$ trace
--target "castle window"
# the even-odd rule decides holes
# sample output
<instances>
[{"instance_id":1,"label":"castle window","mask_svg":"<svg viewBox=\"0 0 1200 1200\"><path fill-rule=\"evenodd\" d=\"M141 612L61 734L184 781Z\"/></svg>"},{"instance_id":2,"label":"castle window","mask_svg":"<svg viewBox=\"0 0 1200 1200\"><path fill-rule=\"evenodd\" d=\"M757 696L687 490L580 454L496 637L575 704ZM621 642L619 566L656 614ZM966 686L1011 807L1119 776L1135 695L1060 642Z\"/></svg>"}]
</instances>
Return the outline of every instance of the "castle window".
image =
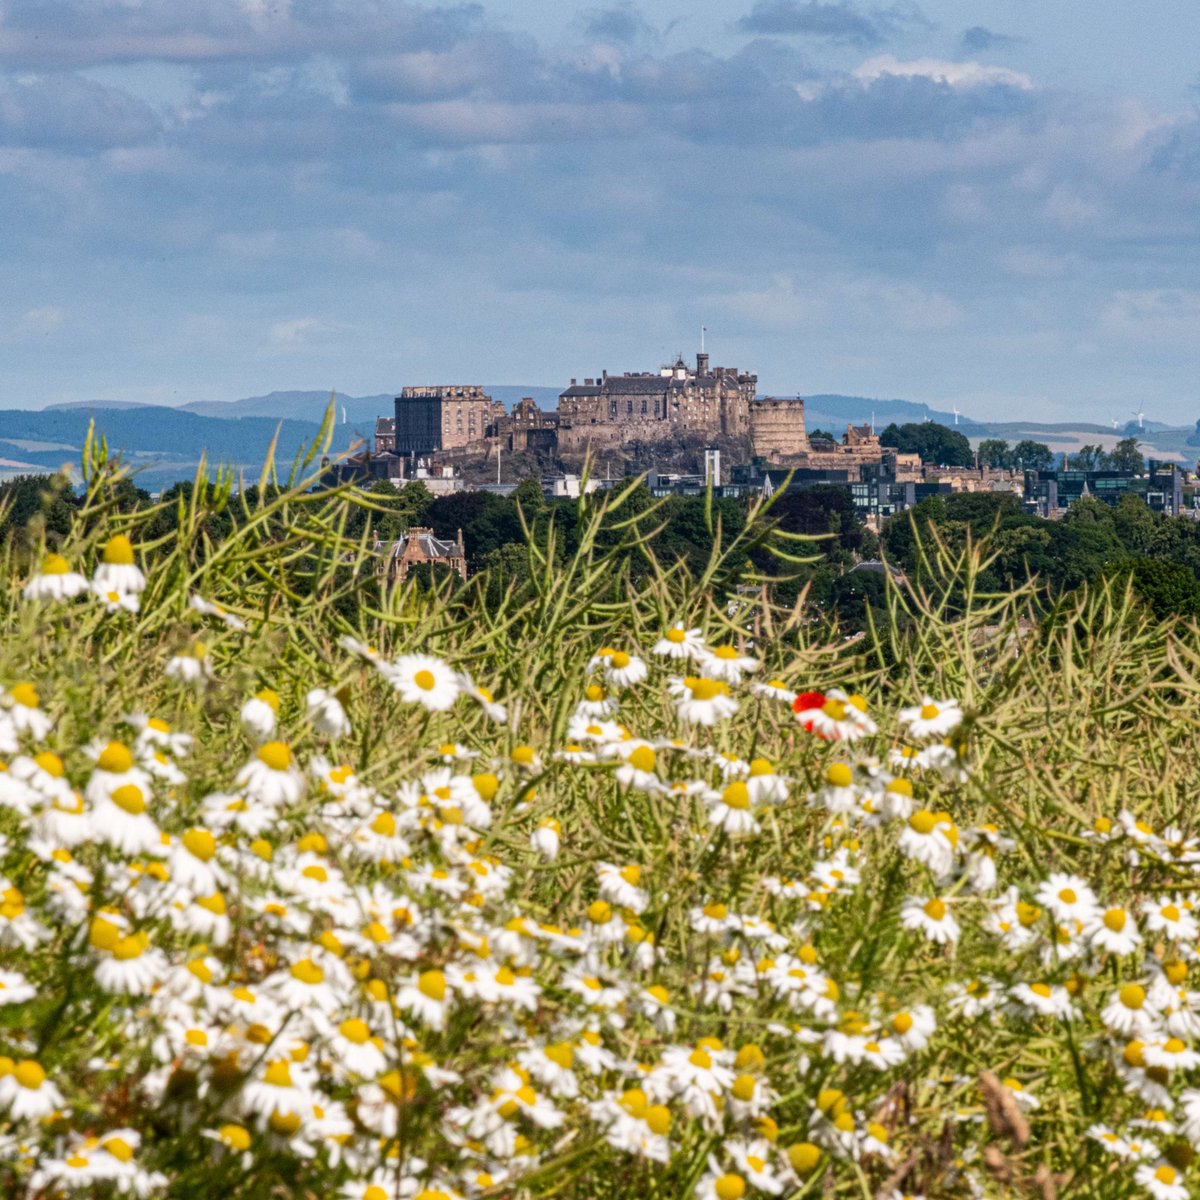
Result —
<instances>
[{"instance_id":1,"label":"castle window","mask_svg":"<svg viewBox=\"0 0 1200 1200\"><path fill-rule=\"evenodd\" d=\"M641 402L641 414L645 416L648 412L648 399L643 398Z\"/></svg>"},{"instance_id":2,"label":"castle window","mask_svg":"<svg viewBox=\"0 0 1200 1200\"><path fill-rule=\"evenodd\" d=\"M610 418L615 419L617 416L618 404L616 400L612 400L610 403Z\"/></svg>"},{"instance_id":3,"label":"castle window","mask_svg":"<svg viewBox=\"0 0 1200 1200\"><path fill-rule=\"evenodd\" d=\"M627 400L627 415L633 415L633 403L632 399Z\"/></svg>"}]
</instances>

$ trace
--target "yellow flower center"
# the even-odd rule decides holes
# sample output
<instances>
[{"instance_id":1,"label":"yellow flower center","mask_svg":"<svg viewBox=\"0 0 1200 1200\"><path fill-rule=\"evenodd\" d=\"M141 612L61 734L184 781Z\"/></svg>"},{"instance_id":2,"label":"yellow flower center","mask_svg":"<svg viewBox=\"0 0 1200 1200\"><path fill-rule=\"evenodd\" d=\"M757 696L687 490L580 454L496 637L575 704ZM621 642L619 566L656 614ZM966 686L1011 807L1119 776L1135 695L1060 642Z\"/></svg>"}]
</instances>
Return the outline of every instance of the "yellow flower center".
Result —
<instances>
[{"instance_id":1,"label":"yellow flower center","mask_svg":"<svg viewBox=\"0 0 1200 1200\"><path fill-rule=\"evenodd\" d=\"M513 762L522 765L531 766L534 762L536 757L536 753L533 747L528 745L521 745L514 748L511 757Z\"/></svg>"},{"instance_id":2,"label":"yellow flower center","mask_svg":"<svg viewBox=\"0 0 1200 1200\"><path fill-rule=\"evenodd\" d=\"M232 1124L221 1125L218 1132L221 1138L230 1148L240 1151L244 1151L248 1149L251 1143L251 1135L244 1127Z\"/></svg>"},{"instance_id":3,"label":"yellow flower center","mask_svg":"<svg viewBox=\"0 0 1200 1200\"><path fill-rule=\"evenodd\" d=\"M272 741L262 746L257 752L258 759L271 769L277 771L285 771L291 766L292 758L292 753L288 745L279 741Z\"/></svg>"},{"instance_id":4,"label":"yellow flower center","mask_svg":"<svg viewBox=\"0 0 1200 1200\"><path fill-rule=\"evenodd\" d=\"M416 672L413 678L414 683L421 689L425 691L429 691L433 690L436 684L436 680L434 674L428 670L423 669Z\"/></svg>"},{"instance_id":5,"label":"yellow flower center","mask_svg":"<svg viewBox=\"0 0 1200 1200\"><path fill-rule=\"evenodd\" d=\"M594 924L604 924L611 920L612 916L612 910L610 905L606 902L602 900L597 900L588 906L587 913L588 919Z\"/></svg>"},{"instance_id":6,"label":"yellow flower center","mask_svg":"<svg viewBox=\"0 0 1200 1200\"><path fill-rule=\"evenodd\" d=\"M134 554L131 542L125 535L119 534L113 537L106 543L103 553L103 560L106 564L115 565L132 565L134 561Z\"/></svg>"},{"instance_id":7,"label":"yellow flower center","mask_svg":"<svg viewBox=\"0 0 1200 1200\"><path fill-rule=\"evenodd\" d=\"M35 709L39 707L40 699L34 684L27 682L23 682L15 685L10 691L10 697L16 703L28 708Z\"/></svg>"},{"instance_id":8,"label":"yellow flower center","mask_svg":"<svg viewBox=\"0 0 1200 1200\"><path fill-rule=\"evenodd\" d=\"M712 656L716 658L728 661L738 657L738 651L731 645L721 645L723 646L714 647L711 651Z\"/></svg>"},{"instance_id":9,"label":"yellow flower center","mask_svg":"<svg viewBox=\"0 0 1200 1200\"><path fill-rule=\"evenodd\" d=\"M446 992L446 982L444 974L439 970L430 970L423 973L419 976L417 986L419 991L427 997L439 1002L444 1000Z\"/></svg>"},{"instance_id":10,"label":"yellow flower center","mask_svg":"<svg viewBox=\"0 0 1200 1200\"><path fill-rule=\"evenodd\" d=\"M181 840L186 849L196 858L206 862L212 858L216 851L216 837L209 831L202 828L194 828L187 831L183 836Z\"/></svg>"},{"instance_id":11,"label":"yellow flower center","mask_svg":"<svg viewBox=\"0 0 1200 1200\"><path fill-rule=\"evenodd\" d=\"M682 644L686 638L686 631L682 628L678 627L674 627L666 632L665 637L667 641L677 645Z\"/></svg>"},{"instance_id":12,"label":"yellow flower center","mask_svg":"<svg viewBox=\"0 0 1200 1200\"><path fill-rule=\"evenodd\" d=\"M740 781L735 781L727 786L722 793L723 803L730 808L737 810L747 810L751 804L747 785Z\"/></svg>"},{"instance_id":13,"label":"yellow flower center","mask_svg":"<svg viewBox=\"0 0 1200 1200\"><path fill-rule=\"evenodd\" d=\"M612 654L610 662L613 669L621 670L626 668L630 665L631 659L629 654L623 651L617 651Z\"/></svg>"},{"instance_id":14,"label":"yellow flower center","mask_svg":"<svg viewBox=\"0 0 1200 1200\"><path fill-rule=\"evenodd\" d=\"M689 1056L689 1063L698 1068L704 1070L710 1069L712 1065L712 1060L710 1055L703 1049L695 1049Z\"/></svg>"},{"instance_id":15,"label":"yellow flower center","mask_svg":"<svg viewBox=\"0 0 1200 1200\"><path fill-rule=\"evenodd\" d=\"M61 758L53 752L45 751L34 756L34 761L43 772L55 778L62 778L65 774L65 767Z\"/></svg>"},{"instance_id":16,"label":"yellow flower center","mask_svg":"<svg viewBox=\"0 0 1200 1200\"><path fill-rule=\"evenodd\" d=\"M913 1027L914 1021L913 1017L907 1012L903 1012L894 1016L891 1021L891 1026L894 1032L902 1036L908 1032Z\"/></svg>"},{"instance_id":17,"label":"yellow flower center","mask_svg":"<svg viewBox=\"0 0 1200 1200\"><path fill-rule=\"evenodd\" d=\"M16 1064L12 1072L15 1079L20 1086L29 1090L38 1090L46 1078L46 1073L38 1062L31 1060L25 1060Z\"/></svg>"},{"instance_id":18,"label":"yellow flower center","mask_svg":"<svg viewBox=\"0 0 1200 1200\"><path fill-rule=\"evenodd\" d=\"M1035 994L1044 999L1050 998L1052 991L1051 986L1040 982L1032 984L1030 990Z\"/></svg>"},{"instance_id":19,"label":"yellow flower center","mask_svg":"<svg viewBox=\"0 0 1200 1200\"><path fill-rule=\"evenodd\" d=\"M656 752L651 746L639 746L633 750L629 757L629 762L636 770L647 773L654 772L656 764Z\"/></svg>"},{"instance_id":20,"label":"yellow flower center","mask_svg":"<svg viewBox=\"0 0 1200 1200\"><path fill-rule=\"evenodd\" d=\"M1161 909L1161 915L1167 920L1173 922L1179 921L1181 915L1179 909L1173 904L1168 904Z\"/></svg>"},{"instance_id":21,"label":"yellow flower center","mask_svg":"<svg viewBox=\"0 0 1200 1200\"><path fill-rule=\"evenodd\" d=\"M1125 928L1127 918L1124 910L1120 908L1113 908L1108 910L1104 914L1103 923L1110 931L1119 932Z\"/></svg>"},{"instance_id":22,"label":"yellow flower center","mask_svg":"<svg viewBox=\"0 0 1200 1200\"><path fill-rule=\"evenodd\" d=\"M926 903L923 908L924 913L932 920L936 922L941 922L945 918L947 911L946 904L939 898L933 898Z\"/></svg>"},{"instance_id":23,"label":"yellow flower center","mask_svg":"<svg viewBox=\"0 0 1200 1200\"><path fill-rule=\"evenodd\" d=\"M939 715L940 711L937 705L930 703L922 706L920 712L921 719L926 720L931 720L935 718Z\"/></svg>"},{"instance_id":24,"label":"yellow flower center","mask_svg":"<svg viewBox=\"0 0 1200 1200\"><path fill-rule=\"evenodd\" d=\"M1076 903L1077 897L1073 889L1069 888L1062 888L1058 894L1058 899L1063 903L1069 905Z\"/></svg>"},{"instance_id":25,"label":"yellow flower center","mask_svg":"<svg viewBox=\"0 0 1200 1200\"><path fill-rule=\"evenodd\" d=\"M342 1036L355 1045L361 1045L366 1043L370 1036L369 1026L359 1018L350 1018L341 1022L339 1028Z\"/></svg>"},{"instance_id":26,"label":"yellow flower center","mask_svg":"<svg viewBox=\"0 0 1200 1200\"><path fill-rule=\"evenodd\" d=\"M292 1086L292 1079L288 1059L277 1059L268 1065L264 1074L264 1082L270 1086L283 1088Z\"/></svg>"},{"instance_id":27,"label":"yellow flower center","mask_svg":"<svg viewBox=\"0 0 1200 1200\"><path fill-rule=\"evenodd\" d=\"M703 910L703 914L707 917L714 920L724 920L727 915L727 908L724 904L718 903L711 903L704 906Z\"/></svg>"},{"instance_id":28,"label":"yellow flower center","mask_svg":"<svg viewBox=\"0 0 1200 1200\"><path fill-rule=\"evenodd\" d=\"M111 953L113 957L119 961L128 961L140 957L148 947L149 939L147 933L141 932L120 938L112 948Z\"/></svg>"},{"instance_id":29,"label":"yellow flower center","mask_svg":"<svg viewBox=\"0 0 1200 1200\"><path fill-rule=\"evenodd\" d=\"M119 1161L126 1163L132 1161L134 1154L133 1148L123 1139L119 1137L112 1137L101 1143L102 1148Z\"/></svg>"},{"instance_id":30,"label":"yellow flower center","mask_svg":"<svg viewBox=\"0 0 1200 1200\"><path fill-rule=\"evenodd\" d=\"M693 698L698 701L709 701L722 694L726 694L728 689L723 683L705 678L690 677L684 681Z\"/></svg>"},{"instance_id":31,"label":"yellow flower center","mask_svg":"<svg viewBox=\"0 0 1200 1200\"><path fill-rule=\"evenodd\" d=\"M55 553L49 553L44 556L41 566L41 573L45 575L60 575L67 574L70 569L67 560L63 557Z\"/></svg>"},{"instance_id":32,"label":"yellow flower center","mask_svg":"<svg viewBox=\"0 0 1200 1200\"><path fill-rule=\"evenodd\" d=\"M937 824L936 817L930 811L922 809L912 814L908 822L910 827L917 833L923 835L931 834Z\"/></svg>"},{"instance_id":33,"label":"yellow flower center","mask_svg":"<svg viewBox=\"0 0 1200 1200\"><path fill-rule=\"evenodd\" d=\"M746 1187L745 1180L739 1175L730 1173L722 1176L714 1183L714 1193L719 1200L741 1200L745 1193Z\"/></svg>"},{"instance_id":34,"label":"yellow flower center","mask_svg":"<svg viewBox=\"0 0 1200 1200\"><path fill-rule=\"evenodd\" d=\"M307 985L316 985L322 983L324 979L324 970L310 959L303 959L294 964L290 970L292 977Z\"/></svg>"},{"instance_id":35,"label":"yellow flower center","mask_svg":"<svg viewBox=\"0 0 1200 1200\"><path fill-rule=\"evenodd\" d=\"M131 815L138 815L144 813L146 808L145 798L140 788L132 784L127 784L113 790L110 798L115 805Z\"/></svg>"},{"instance_id":36,"label":"yellow flower center","mask_svg":"<svg viewBox=\"0 0 1200 1200\"><path fill-rule=\"evenodd\" d=\"M832 787L845 788L851 785L853 778L853 774L849 765L844 763L834 763L829 766L826 772L826 780Z\"/></svg>"},{"instance_id":37,"label":"yellow flower center","mask_svg":"<svg viewBox=\"0 0 1200 1200\"><path fill-rule=\"evenodd\" d=\"M789 1146L787 1150L788 1161L794 1170L799 1174L806 1175L811 1173L819 1163L821 1155L819 1147L812 1143L806 1142L800 1142Z\"/></svg>"},{"instance_id":38,"label":"yellow flower center","mask_svg":"<svg viewBox=\"0 0 1200 1200\"><path fill-rule=\"evenodd\" d=\"M1135 1010L1141 1009L1145 1003L1146 995L1144 988L1137 984L1127 984L1120 988L1118 995L1120 1002L1124 1007Z\"/></svg>"},{"instance_id":39,"label":"yellow flower center","mask_svg":"<svg viewBox=\"0 0 1200 1200\"><path fill-rule=\"evenodd\" d=\"M822 706L822 712L833 720L840 721L846 717L847 713L847 707L845 702L837 699L829 699Z\"/></svg>"}]
</instances>

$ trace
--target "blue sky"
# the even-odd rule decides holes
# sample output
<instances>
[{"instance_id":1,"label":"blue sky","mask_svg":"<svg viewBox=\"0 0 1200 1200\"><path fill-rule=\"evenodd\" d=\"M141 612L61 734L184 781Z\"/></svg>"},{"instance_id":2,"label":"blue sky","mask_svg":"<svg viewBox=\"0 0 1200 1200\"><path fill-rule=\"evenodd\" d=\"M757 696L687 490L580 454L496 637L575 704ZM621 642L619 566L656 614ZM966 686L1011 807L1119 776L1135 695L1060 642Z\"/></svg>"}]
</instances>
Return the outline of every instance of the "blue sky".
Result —
<instances>
[{"instance_id":1,"label":"blue sky","mask_svg":"<svg viewBox=\"0 0 1200 1200\"><path fill-rule=\"evenodd\" d=\"M560 383L604 370L649 369L677 351L693 352L703 322L714 361L758 371L764 392L840 392L921 399L983 417L1122 419L1140 403L1149 418L1189 424L1200 417L1200 80L1194 0L1135 6L1106 0L856 3L851 0L699 0L583 5L557 0L506 0L441 6L350 0L9 0L0 5L0 403L13 406L101 398L173 403L302 387L378 393L416 382Z\"/></svg>"}]
</instances>

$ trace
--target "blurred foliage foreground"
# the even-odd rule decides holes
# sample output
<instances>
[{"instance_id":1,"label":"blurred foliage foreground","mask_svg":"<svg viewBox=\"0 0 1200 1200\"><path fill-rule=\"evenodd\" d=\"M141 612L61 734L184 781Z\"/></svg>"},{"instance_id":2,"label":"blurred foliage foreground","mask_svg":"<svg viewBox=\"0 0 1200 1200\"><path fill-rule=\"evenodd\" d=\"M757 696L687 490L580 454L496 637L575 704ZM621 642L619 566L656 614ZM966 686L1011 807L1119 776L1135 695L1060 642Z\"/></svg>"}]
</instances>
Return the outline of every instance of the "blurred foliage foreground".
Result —
<instances>
[{"instance_id":1,"label":"blurred foliage foreground","mask_svg":"<svg viewBox=\"0 0 1200 1200\"><path fill-rule=\"evenodd\" d=\"M654 508L624 517L624 493L581 502L570 554L529 548L528 587L489 597L486 578L455 591L380 585L365 539L346 535L361 495L311 491L302 471L234 493L226 477L177 497L171 536L155 537L157 510L119 504L121 471L89 445L86 495L64 530L6 546L0 740L0 1191L5 1196L348 1197L884 1197L1196 1195L1200 1121L1196 803L1200 639L1194 626L1155 622L1114 579L1037 610L1032 590L981 593L986 556L930 544L920 590L889 579L883 615L862 638L818 644L800 606L781 611L745 565L768 555L784 575L806 547L773 531L766 505L730 538L710 510L711 559L695 571L647 558ZM215 542L206 530L226 510L238 518Z\"/></svg>"}]
</instances>

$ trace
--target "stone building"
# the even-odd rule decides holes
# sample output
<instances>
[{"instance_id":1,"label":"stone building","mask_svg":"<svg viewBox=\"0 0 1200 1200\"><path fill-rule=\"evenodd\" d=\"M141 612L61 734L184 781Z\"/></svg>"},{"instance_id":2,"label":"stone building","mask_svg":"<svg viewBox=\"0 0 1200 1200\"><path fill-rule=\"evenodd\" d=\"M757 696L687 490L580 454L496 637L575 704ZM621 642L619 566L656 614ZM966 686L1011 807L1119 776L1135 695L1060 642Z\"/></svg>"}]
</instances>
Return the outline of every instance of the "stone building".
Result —
<instances>
[{"instance_id":1,"label":"stone building","mask_svg":"<svg viewBox=\"0 0 1200 1200\"><path fill-rule=\"evenodd\" d=\"M387 453L394 454L396 445L396 418L392 417L377 417L374 436L374 450L377 455Z\"/></svg>"},{"instance_id":2,"label":"stone building","mask_svg":"<svg viewBox=\"0 0 1200 1200\"><path fill-rule=\"evenodd\" d=\"M403 582L414 567L427 563L441 563L465 581L467 577L466 557L461 528L457 532L457 539L453 541L435 538L432 528L413 527L405 531L397 541L388 546L376 542L375 551L382 556L381 569L391 582Z\"/></svg>"},{"instance_id":3,"label":"stone building","mask_svg":"<svg viewBox=\"0 0 1200 1200\"><path fill-rule=\"evenodd\" d=\"M403 455L428 455L438 451L462 449L487 437L489 429L497 418L504 415L503 405L495 401L479 385L438 386L406 386L395 400L394 437L393 452Z\"/></svg>"},{"instance_id":4,"label":"stone building","mask_svg":"<svg viewBox=\"0 0 1200 1200\"><path fill-rule=\"evenodd\" d=\"M600 377L574 381L559 397L558 449L565 454L583 454L589 446L598 449L628 445L632 443L677 442L687 436L702 438L747 436L750 431L750 405L756 395L757 375L741 373L735 368L710 367L708 354L699 353L694 370L681 359L657 372L610 375L605 370Z\"/></svg>"},{"instance_id":5,"label":"stone building","mask_svg":"<svg viewBox=\"0 0 1200 1200\"><path fill-rule=\"evenodd\" d=\"M559 416L557 412L547 412L541 409L531 397L523 397L507 415L501 414L494 421L489 433L507 452L519 452L527 449L553 453L558 443Z\"/></svg>"},{"instance_id":6,"label":"stone building","mask_svg":"<svg viewBox=\"0 0 1200 1200\"><path fill-rule=\"evenodd\" d=\"M806 430L804 401L801 397L789 398L764 397L751 403L749 412L750 428L755 454L772 462L779 462L790 457L809 453L811 448Z\"/></svg>"}]
</instances>

